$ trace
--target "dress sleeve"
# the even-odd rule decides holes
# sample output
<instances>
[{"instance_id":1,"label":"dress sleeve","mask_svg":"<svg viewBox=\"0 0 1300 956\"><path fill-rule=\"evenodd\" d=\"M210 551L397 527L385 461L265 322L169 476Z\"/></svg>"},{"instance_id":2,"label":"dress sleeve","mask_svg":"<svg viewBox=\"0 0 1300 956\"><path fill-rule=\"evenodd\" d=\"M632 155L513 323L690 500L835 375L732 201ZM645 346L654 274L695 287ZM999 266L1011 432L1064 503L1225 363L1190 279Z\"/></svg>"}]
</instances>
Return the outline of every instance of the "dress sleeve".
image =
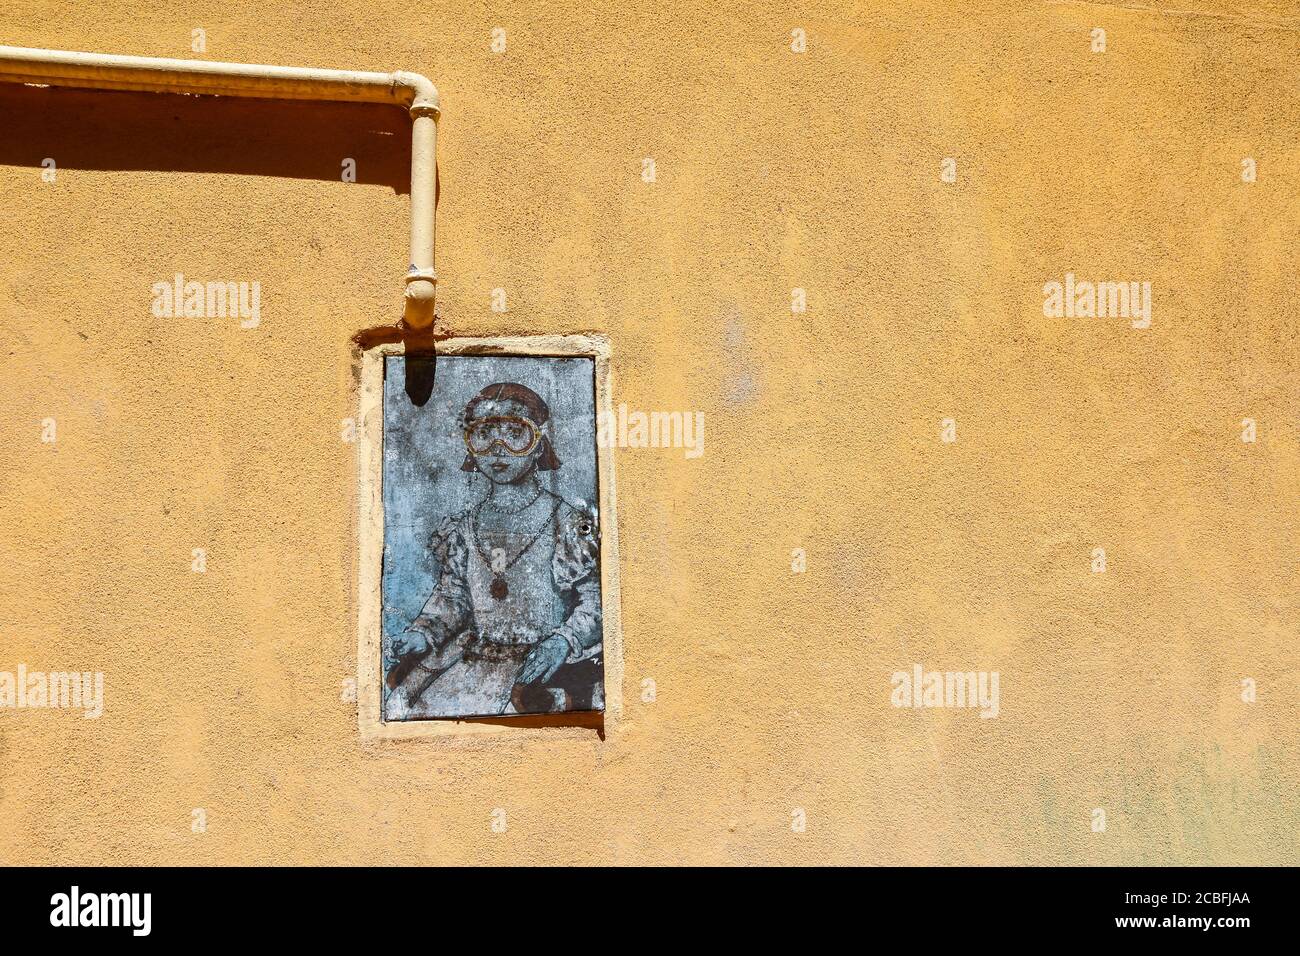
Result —
<instances>
[{"instance_id":1,"label":"dress sleeve","mask_svg":"<svg viewBox=\"0 0 1300 956\"><path fill-rule=\"evenodd\" d=\"M603 638L600 595L599 544L598 516L595 509L587 505L574 508L565 507L557 518L557 537L552 566L553 581L561 593L570 592L575 599L575 604L562 625L553 634L563 637L570 647L569 662L589 659L601 653Z\"/></svg>"},{"instance_id":2,"label":"dress sleeve","mask_svg":"<svg viewBox=\"0 0 1300 956\"><path fill-rule=\"evenodd\" d=\"M427 602L406 630L419 632L428 638L436 648L469 625L473 611L467 576L468 548L462 531L456 517L449 517L442 522L432 535L430 548L440 565L439 580Z\"/></svg>"}]
</instances>

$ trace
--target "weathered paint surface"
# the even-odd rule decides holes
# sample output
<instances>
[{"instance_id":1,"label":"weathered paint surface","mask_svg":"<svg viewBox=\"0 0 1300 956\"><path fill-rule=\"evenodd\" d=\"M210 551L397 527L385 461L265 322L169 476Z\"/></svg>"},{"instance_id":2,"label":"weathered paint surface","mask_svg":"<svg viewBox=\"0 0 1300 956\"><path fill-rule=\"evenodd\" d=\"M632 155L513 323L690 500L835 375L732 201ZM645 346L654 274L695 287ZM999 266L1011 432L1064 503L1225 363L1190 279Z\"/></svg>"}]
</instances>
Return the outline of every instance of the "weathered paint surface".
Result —
<instances>
[{"instance_id":1,"label":"weathered paint surface","mask_svg":"<svg viewBox=\"0 0 1300 956\"><path fill-rule=\"evenodd\" d=\"M603 709L603 664L593 360L581 358L445 356L438 360L392 355L385 363L383 440L384 568L382 583L385 672L384 713L387 720L503 715Z\"/></svg>"},{"instance_id":2,"label":"weathered paint surface","mask_svg":"<svg viewBox=\"0 0 1300 956\"><path fill-rule=\"evenodd\" d=\"M358 446L343 439L358 404L356 330L400 317L395 281L407 268L407 119L394 109L0 88L0 451L6 520L0 522L2 669L104 671L104 713L0 712L0 858L9 862L865 862L1282 863L1297 858L1298 380L1295 300L1300 36L1289 1L1185 0L1136 10L1105 4L883 0L868 6L572 2L495 6L473 3L150 4L7 0L5 43L186 57L193 28L206 28L211 59L426 71L442 90L438 256L440 327L459 336L602 331L614 342L616 405L708 413L705 453L616 448L626 700L622 731L576 739L553 727L508 743L485 737L359 743L355 710ZM1044 318L1042 286L1066 274L1153 282L1153 324L1143 333L1120 319ZM174 276L261 282L261 323L152 317L150 286ZM936 671L1000 671L1000 715L891 706L891 674L919 664ZM1240 441L1242 418L1259 422L1258 442ZM58 160L57 182L41 182L42 159ZM57 442L40 442L42 419L57 420ZM1106 573L1089 569L1094 548L1107 549ZM357 183L340 181L345 158L357 159ZM1107 52L1092 53L1092 29L1106 29Z\"/></svg>"}]
</instances>

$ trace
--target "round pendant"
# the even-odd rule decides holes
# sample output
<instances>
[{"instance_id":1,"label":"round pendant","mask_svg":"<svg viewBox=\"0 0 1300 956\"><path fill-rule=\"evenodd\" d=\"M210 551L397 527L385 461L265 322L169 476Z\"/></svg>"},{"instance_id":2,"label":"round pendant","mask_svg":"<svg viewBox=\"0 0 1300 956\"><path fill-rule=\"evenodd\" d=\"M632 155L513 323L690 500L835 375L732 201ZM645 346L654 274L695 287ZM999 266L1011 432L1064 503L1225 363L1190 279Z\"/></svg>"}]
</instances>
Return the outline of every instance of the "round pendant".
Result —
<instances>
[{"instance_id":1,"label":"round pendant","mask_svg":"<svg viewBox=\"0 0 1300 956\"><path fill-rule=\"evenodd\" d=\"M495 575L492 580L489 591L492 597L497 600L502 600L508 595L508 588L505 579L499 575Z\"/></svg>"}]
</instances>

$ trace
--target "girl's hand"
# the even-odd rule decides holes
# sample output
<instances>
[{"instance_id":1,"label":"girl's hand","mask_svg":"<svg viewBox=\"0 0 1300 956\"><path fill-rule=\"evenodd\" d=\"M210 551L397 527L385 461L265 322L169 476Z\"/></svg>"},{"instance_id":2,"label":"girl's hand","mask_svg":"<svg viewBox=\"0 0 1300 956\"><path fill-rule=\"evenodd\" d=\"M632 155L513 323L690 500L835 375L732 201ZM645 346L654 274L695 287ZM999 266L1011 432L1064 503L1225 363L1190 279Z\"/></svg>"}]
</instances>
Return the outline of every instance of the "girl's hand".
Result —
<instances>
[{"instance_id":1,"label":"girl's hand","mask_svg":"<svg viewBox=\"0 0 1300 956\"><path fill-rule=\"evenodd\" d=\"M564 638L557 635L552 635L535 646L525 659L517 678L517 683L525 684L544 681L550 678L559 667L568 658L570 648Z\"/></svg>"}]
</instances>

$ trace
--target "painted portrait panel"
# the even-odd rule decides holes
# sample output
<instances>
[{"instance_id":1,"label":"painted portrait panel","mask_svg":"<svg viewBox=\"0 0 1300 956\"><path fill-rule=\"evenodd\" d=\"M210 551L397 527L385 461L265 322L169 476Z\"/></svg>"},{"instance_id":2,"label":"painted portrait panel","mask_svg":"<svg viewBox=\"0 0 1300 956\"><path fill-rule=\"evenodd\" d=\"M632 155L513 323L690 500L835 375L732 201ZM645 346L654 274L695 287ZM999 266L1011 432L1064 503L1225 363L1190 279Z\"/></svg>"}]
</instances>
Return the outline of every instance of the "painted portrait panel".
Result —
<instances>
[{"instance_id":1,"label":"painted portrait panel","mask_svg":"<svg viewBox=\"0 0 1300 956\"><path fill-rule=\"evenodd\" d=\"M384 358L382 491L384 514L382 593L383 720L398 721L604 710L604 687L594 363L586 357L448 355L436 359L390 355Z\"/></svg>"}]
</instances>

